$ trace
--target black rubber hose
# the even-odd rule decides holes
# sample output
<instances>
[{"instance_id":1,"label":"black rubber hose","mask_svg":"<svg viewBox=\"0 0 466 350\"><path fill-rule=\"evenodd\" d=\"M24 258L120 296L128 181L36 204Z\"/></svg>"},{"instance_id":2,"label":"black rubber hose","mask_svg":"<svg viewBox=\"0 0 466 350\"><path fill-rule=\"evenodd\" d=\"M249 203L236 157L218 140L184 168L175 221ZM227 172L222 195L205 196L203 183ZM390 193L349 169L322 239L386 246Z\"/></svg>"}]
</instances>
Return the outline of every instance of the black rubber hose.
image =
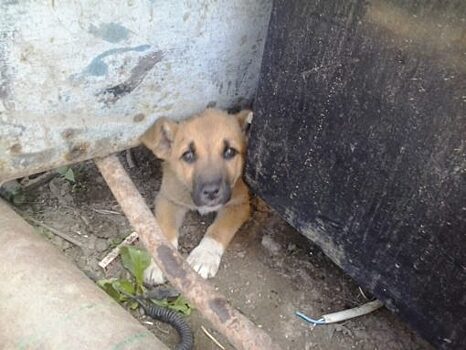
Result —
<instances>
[{"instance_id":1,"label":"black rubber hose","mask_svg":"<svg viewBox=\"0 0 466 350\"><path fill-rule=\"evenodd\" d=\"M180 341L177 346L175 350L192 350L194 345L194 337L192 332L190 328L185 319L180 316L177 312L157 305L144 303L139 300L138 301L143 308L146 314L152 318L170 324L178 333L180 337Z\"/></svg>"}]
</instances>

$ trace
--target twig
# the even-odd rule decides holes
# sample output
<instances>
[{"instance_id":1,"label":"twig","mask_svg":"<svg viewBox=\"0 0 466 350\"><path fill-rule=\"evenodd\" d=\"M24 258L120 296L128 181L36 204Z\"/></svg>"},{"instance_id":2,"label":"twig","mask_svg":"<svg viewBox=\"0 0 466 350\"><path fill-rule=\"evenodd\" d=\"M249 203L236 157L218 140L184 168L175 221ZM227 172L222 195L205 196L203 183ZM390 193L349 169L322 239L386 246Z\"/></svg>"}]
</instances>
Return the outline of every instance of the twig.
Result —
<instances>
[{"instance_id":1,"label":"twig","mask_svg":"<svg viewBox=\"0 0 466 350\"><path fill-rule=\"evenodd\" d=\"M126 160L129 168L131 169L135 167L136 166L134 160L131 149L127 149L126 152Z\"/></svg>"},{"instance_id":2,"label":"twig","mask_svg":"<svg viewBox=\"0 0 466 350\"><path fill-rule=\"evenodd\" d=\"M210 338L220 349L225 350L226 348L215 338L209 333L205 327L201 325L201 328L208 338Z\"/></svg>"},{"instance_id":3,"label":"twig","mask_svg":"<svg viewBox=\"0 0 466 350\"><path fill-rule=\"evenodd\" d=\"M82 215L79 215L79 216L83 222L84 222L86 226L89 226L89 222L87 218Z\"/></svg>"},{"instance_id":4,"label":"twig","mask_svg":"<svg viewBox=\"0 0 466 350\"><path fill-rule=\"evenodd\" d=\"M58 171L52 170L40 175L33 179L29 179L29 177L28 177L20 181L21 187L25 190L31 190L40 186L48 182L58 175Z\"/></svg>"},{"instance_id":5,"label":"twig","mask_svg":"<svg viewBox=\"0 0 466 350\"><path fill-rule=\"evenodd\" d=\"M166 335L170 334L170 331L169 330L165 330L161 328L158 324L158 322L152 324L158 329L156 330L158 330L162 333Z\"/></svg>"},{"instance_id":6,"label":"twig","mask_svg":"<svg viewBox=\"0 0 466 350\"><path fill-rule=\"evenodd\" d=\"M132 232L129 236L126 237L123 241L101 260L98 264L101 268L105 270L111 262L112 262L118 257L120 250L122 246L131 244L136 240L138 239L138 235L136 232Z\"/></svg>"},{"instance_id":7,"label":"twig","mask_svg":"<svg viewBox=\"0 0 466 350\"><path fill-rule=\"evenodd\" d=\"M92 210L100 214L105 215L122 215L121 213L116 211L104 209L98 209L92 208Z\"/></svg>"},{"instance_id":8,"label":"twig","mask_svg":"<svg viewBox=\"0 0 466 350\"><path fill-rule=\"evenodd\" d=\"M56 235L73 244L81 248L85 247L82 243L68 235L51 227L44 223L38 220L28 216L24 216L25 219L30 221L46 229Z\"/></svg>"},{"instance_id":9,"label":"twig","mask_svg":"<svg viewBox=\"0 0 466 350\"><path fill-rule=\"evenodd\" d=\"M358 288L360 293L363 297L364 299L369 300L369 299L365 294L362 288L359 286Z\"/></svg>"}]
</instances>

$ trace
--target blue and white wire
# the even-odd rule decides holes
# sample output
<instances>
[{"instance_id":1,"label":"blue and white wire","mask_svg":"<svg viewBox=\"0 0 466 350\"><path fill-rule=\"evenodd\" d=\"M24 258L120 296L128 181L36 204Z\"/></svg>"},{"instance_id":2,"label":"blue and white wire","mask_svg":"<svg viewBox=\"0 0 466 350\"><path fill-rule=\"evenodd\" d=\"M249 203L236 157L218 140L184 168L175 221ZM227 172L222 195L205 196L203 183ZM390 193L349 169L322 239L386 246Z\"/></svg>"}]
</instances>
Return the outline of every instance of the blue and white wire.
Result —
<instances>
[{"instance_id":1,"label":"blue and white wire","mask_svg":"<svg viewBox=\"0 0 466 350\"><path fill-rule=\"evenodd\" d=\"M313 319L298 311L296 315L302 319L314 325L318 325L329 324L344 321L353 318L365 315L378 309L384 305L379 301L375 300L357 307L333 313L327 314L322 316L318 319Z\"/></svg>"}]
</instances>

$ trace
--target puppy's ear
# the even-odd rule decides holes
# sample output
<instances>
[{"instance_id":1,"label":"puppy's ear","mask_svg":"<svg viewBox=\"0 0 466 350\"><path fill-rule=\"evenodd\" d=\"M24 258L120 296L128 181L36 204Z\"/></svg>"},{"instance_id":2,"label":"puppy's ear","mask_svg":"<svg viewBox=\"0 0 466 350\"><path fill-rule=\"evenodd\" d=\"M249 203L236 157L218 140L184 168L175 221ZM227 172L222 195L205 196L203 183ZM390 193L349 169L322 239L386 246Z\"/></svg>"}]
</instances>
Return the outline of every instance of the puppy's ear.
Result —
<instances>
[{"instance_id":1,"label":"puppy's ear","mask_svg":"<svg viewBox=\"0 0 466 350\"><path fill-rule=\"evenodd\" d=\"M173 141L174 141L175 135L178 128L178 124L176 122L164 117L157 119L157 120L140 138L141 142L154 153L157 157L161 159L165 159L169 157Z\"/></svg>"},{"instance_id":2,"label":"puppy's ear","mask_svg":"<svg viewBox=\"0 0 466 350\"><path fill-rule=\"evenodd\" d=\"M253 113L252 111L248 109L244 109L237 113L235 116L237 119L241 129L243 133L247 133L248 130L253 118Z\"/></svg>"}]
</instances>

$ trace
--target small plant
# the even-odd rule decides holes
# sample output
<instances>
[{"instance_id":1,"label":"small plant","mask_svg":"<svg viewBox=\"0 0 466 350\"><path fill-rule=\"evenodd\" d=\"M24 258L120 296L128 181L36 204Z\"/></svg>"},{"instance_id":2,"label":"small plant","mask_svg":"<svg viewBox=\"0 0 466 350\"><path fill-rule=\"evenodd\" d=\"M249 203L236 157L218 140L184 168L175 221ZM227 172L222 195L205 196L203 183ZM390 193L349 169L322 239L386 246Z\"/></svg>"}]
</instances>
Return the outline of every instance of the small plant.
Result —
<instances>
[{"instance_id":1,"label":"small plant","mask_svg":"<svg viewBox=\"0 0 466 350\"><path fill-rule=\"evenodd\" d=\"M132 277L131 279L116 279L118 278L104 279L96 283L109 294L114 299L118 302L126 304L129 308L135 310L138 306L138 302L133 297L143 296L146 290L143 283L144 279L144 270L149 266L151 259L150 255L146 251L129 246L123 246L120 250L120 254L123 266L129 271ZM180 295L175 298L153 299L148 299L154 304L174 310L179 312L186 316L190 315L192 311L192 307L185 298Z\"/></svg>"},{"instance_id":2,"label":"small plant","mask_svg":"<svg viewBox=\"0 0 466 350\"><path fill-rule=\"evenodd\" d=\"M75 183L76 181L75 175L72 168L71 167L63 166L64 167L59 167L57 170L57 172L67 180L72 183Z\"/></svg>"},{"instance_id":3,"label":"small plant","mask_svg":"<svg viewBox=\"0 0 466 350\"><path fill-rule=\"evenodd\" d=\"M26 195L21 186L17 181L13 180L14 181L7 182L1 186L0 187L0 196L4 198L12 203L16 205L24 204L26 201Z\"/></svg>"}]
</instances>

